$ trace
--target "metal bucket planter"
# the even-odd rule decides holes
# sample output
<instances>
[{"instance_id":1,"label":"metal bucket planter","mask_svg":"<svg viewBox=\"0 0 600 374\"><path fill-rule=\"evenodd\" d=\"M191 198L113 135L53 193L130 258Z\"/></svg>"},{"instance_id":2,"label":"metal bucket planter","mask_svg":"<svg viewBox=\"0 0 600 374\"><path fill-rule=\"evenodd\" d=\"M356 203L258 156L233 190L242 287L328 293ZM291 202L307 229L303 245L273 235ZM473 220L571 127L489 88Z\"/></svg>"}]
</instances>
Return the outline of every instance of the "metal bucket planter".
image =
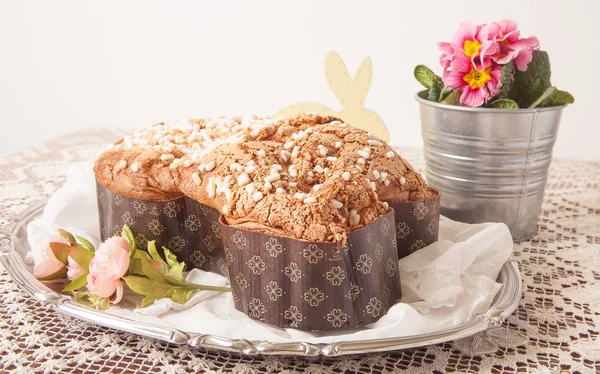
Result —
<instances>
[{"instance_id":1,"label":"metal bucket planter","mask_svg":"<svg viewBox=\"0 0 600 374\"><path fill-rule=\"evenodd\" d=\"M441 213L449 218L467 223L500 222L507 224L515 241L525 240L535 235L554 144L564 106L530 109L509 110L503 109L474 108L441 104L423 99L417 95L415 99L419 102L426 167L427 183L441 192Z\"/></svg>"}]
</instances>

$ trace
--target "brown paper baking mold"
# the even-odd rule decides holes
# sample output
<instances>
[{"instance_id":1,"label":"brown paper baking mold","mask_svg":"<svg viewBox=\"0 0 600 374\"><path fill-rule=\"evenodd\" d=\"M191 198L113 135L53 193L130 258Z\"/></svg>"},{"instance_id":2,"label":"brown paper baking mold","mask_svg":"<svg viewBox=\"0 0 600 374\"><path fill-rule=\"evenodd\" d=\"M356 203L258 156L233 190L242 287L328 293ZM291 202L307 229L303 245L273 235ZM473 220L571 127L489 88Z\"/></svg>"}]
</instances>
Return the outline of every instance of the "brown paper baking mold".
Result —
<instances>
[{"instance_id":1,"label":"brown paper baking mold","mask_svg":"<svg viewBox=\"0 0 600 374\"><path fill-rule=\"evenodd\" d=\"M179 261L184 261L188 269L195 268L215 272L227 276L227 267L224 256L219 219L220 213L216 210L186 197L163 201L152 201L128 198L113 192L97 183L97 191L101 237L103 241L109 237L120 234L123 225L128 225L135 235L136 242L140 248L146 249L148 240L155 240L158 249L166 245L177 257Z\"/></svg>"},{"instance_id":2,"label":"brown paper baking mold","mask_svg":"<svg viewBox=\"0 0 600 374\"><path fill-rule=\"evenodd\" d=\"M141 248L150 240L156 240L158 246L166 246L191 268L213 271L230 278L236 307L252 318L280 327L291 327L309 330L339 329L356 327L377 321L401 296L397 260L437 240L439 220L439 195L424 201L389 204L394 210L363 228L349 234L347 247L341 247L339 243L317 243L241 229L223 224L218 211L187 197L164 201L151 201L128 198L114 193L98 184L97 189L101 234L102 240L119 233L125 223L131 227Z\"/></svg>"},{"instance_id":3,"label":"brown paper baking mold","mask_svg":"<svg viewBox=\"0 0 600 374\"><path fill-rule=\"evenodd\" d=\"M436 190L430 189L435 194L432 198L420 201L397 203L388 202L389 206L394 210L395 214L396 234L399 260L422 248L438 240L440 209L440 195Z\"/></svg>"},{"instance_id":4,"label":"brown paper baking mold","mask_svg":"<svg viewBox=\"0 0 600 374\"><path fill-rule=\"evenodd\" d=\"M276 326L298 328L305 330L318 330L354 328L377 321L401 296L393 212L389 212L363 228L348 234L347 246L343 247L338 243L324 243L312 242L241 229L221 222L225 251L236 308L244 312L251 318Z\"/></svg>"}]
</instances>

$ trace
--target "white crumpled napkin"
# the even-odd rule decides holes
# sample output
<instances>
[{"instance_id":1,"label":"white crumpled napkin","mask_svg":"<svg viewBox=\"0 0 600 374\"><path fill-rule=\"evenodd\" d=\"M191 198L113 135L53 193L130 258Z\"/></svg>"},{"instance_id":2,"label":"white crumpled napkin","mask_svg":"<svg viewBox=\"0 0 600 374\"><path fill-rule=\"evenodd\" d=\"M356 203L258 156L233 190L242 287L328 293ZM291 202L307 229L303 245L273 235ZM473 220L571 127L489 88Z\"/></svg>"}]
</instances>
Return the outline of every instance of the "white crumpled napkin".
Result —
<instances>
[{"instance_id":1,"label":"white crumpled napkin","mask_svg":"<svg viewBox=\"0 0 600 374\"><path fill-rule=\"evenodd\" d=\"M301 340L316 343L329 343L333 342L404 336L427 333L455 326L488 309L501 285L495 282L500 269L512 253L513 243L508 229L503 223L465 224L442 218L440 224L439 241L422 249L399 261L403 297L400 303L394 305L384 317L366 328L333 333L323 332L316 334L294 329L280 329L252 320L234 308L232 293L221 293L206 291L197 292L187 304L181 305L166 299L157 300L152 306L141 309L135 307L139 299L134 293L127 293L121 303L109 309L109 313L137 320L175 328L192 333L214 334L225 337L280 342ZM28 239L35 259L38 255L40 247L59 226L87 238L97 245L99 241L99 229L94 176L91 161L73 165L69 171L65 185L50 198L42 216L28 225ZM194 269L186 276L189 282L216 285L228 285L227 279L219 275Z\"/></svg>"}]
</instances>

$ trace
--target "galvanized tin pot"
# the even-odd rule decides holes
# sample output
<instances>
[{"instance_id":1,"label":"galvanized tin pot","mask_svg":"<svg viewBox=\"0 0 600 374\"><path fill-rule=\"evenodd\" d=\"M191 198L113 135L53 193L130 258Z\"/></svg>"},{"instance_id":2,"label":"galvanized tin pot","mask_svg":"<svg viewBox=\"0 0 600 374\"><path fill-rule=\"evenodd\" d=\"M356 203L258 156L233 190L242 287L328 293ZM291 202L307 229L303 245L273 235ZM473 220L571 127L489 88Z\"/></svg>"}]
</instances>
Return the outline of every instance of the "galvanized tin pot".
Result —
<instances>
[{"instance_id":1,"label":"galvanized tin pot","mask_svg":"<svg viewBox=\"0 0 600 374\"><path fill-rule=\"evenodd\" d=\"M503 222L508 225L514 241L523 241L535 235L550 163L562 112L565 106L514 110L466 107L441 104L424 99L416 95L420 110L426 167L427 183L441 192L441 213L451 219L471 223L490 222Z\"/></svg>"}]
</instances>

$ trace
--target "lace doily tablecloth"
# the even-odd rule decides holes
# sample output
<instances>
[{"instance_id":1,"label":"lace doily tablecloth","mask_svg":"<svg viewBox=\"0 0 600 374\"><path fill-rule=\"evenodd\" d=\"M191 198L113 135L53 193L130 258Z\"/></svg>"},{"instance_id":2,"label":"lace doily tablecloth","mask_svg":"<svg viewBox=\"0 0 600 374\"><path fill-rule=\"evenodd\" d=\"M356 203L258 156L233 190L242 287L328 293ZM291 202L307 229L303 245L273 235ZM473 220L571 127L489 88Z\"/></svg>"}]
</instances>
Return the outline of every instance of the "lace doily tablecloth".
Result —
<instances>
[{"instance_id":1,"label":"lace doily tablecloth","mask_svg":"<svg viewBox=\"0 0 600 374\"><path fill-rule=\"evenodd\" d=\"M387 353L355 356L317 361L271 357L266 359L240 357L175 346L89 324L55 313L39 304L20 290L3 269L0 274L0 371L58 373L103 372L216 373L343 373L347 372L370 373L395 372L525 373L600 372L600 162L556 160L551 165L539 233L531 240L516 245L514 256L519 262L524 284L524 294L517 312L503 325L465 339L423 348ZM115 130L97 129L63 136L45 144L3 157L0 161L0 226L35 202L52 194L63 182L70 163L91 158L122 133ZM423 171L423 160L419 151L407 150L402 152L418 171Z\"/></svg>"}]
</instances>

